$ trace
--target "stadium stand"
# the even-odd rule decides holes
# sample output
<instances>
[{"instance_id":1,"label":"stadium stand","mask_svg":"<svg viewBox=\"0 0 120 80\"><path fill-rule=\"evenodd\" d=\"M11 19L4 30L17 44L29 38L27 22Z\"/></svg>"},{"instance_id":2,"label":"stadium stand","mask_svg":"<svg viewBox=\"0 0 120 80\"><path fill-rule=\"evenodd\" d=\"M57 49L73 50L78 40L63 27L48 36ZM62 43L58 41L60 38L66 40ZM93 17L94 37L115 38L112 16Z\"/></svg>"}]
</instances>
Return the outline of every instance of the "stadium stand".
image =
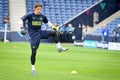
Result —
<instances>
[{"instance_id":1,"label":"stadium stand","mask_svg":"<svg viewBox=\"0 0 120 80\"><path fill-rule=\"evenodd\" d=\"M3 30L4 28L3 21L4 17L9 15L9 0L0 0L0 30Z\"/></svg>"},{"instance_id":2,"label":"stadium stand","mask_svg":"<svg viewBox=\"0 0 120 80\"><path fill-rule=\"evenodd\" d=\"M60 25L61 25L66 21L71 18L78 13L79 13L92 5L98 1L99 0L90 0L92 1L86 0L26 0L27 8L27 12L31 12L32 10L32 8L35 3L39 3L39 2L43 4L43 14L45 14L48 18L52 22L55 24L56 23Z\"/></svg>"},{"instance_id":3,"label":"stadium stand","mask_svg":"<svg viewBox=\"0 0 120 80\"><path fill-rule=\"evenodd\" d=\"M120 17L118 18L116 18L116 19L112 21L107 24L107 28L109 29L109 34L112 35L114 35L112 33L114 29L118 27L118 24L120 24ZM99 28L92 33L92 34L99 35L101 35L101 28Z\"/></svg>"}]
</instances>

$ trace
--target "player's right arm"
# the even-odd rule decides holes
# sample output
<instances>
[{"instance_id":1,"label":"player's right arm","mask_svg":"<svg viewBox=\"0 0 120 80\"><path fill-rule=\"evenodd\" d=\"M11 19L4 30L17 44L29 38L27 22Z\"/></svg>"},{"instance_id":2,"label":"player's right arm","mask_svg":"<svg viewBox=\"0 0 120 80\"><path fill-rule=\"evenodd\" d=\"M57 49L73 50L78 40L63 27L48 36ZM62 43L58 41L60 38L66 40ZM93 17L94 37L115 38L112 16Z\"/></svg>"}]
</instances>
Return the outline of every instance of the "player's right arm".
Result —
<instances>
[{"instance_id":1,"label":"player's right arm","mask_svg":"<svg viewBox=\"0 0 120 80\"><path fill-rule=\"evenodd\" d=\"M25 21L29 19L29 16L32 14L28 14L24 15L24 16L20 18L19 23L20 26L23 27L25 23Z\"/></svg>"},{"instance_id":2,"label":"player's right arm","mask_svg":"<svg viewBox=\"0 0 120 80\"><path fill-rule=\"evenodd\" d=\"M21 19L20 18L19 23L20 27L23 27L23 20Z\"/></svg>"},{"instance_id":3,"label":"player's right arm","mask_svg":"<svg viewBox=\"0 0 120 80\"><path fill-rule=\"evenodd\" d=\"M21 30L21 34L25 35L27 32L25 29L25 21L28 20L28 19L30 15L31 14L28 14L24 15L21 19L20 17L19 24Z\"/></svg>"},{"instance_id":4,"label":"player's right arm","mask_svg":"<svg viewBox=\"0 0 120 80\"><path fill-rule=\"evenodd\" d=\"M21 31L20 31L22 35L26 35L27 33L26 29L25 31L24 23L22 19L20 19L19 22L20 27Z\"/></svg>"}]
</instances>

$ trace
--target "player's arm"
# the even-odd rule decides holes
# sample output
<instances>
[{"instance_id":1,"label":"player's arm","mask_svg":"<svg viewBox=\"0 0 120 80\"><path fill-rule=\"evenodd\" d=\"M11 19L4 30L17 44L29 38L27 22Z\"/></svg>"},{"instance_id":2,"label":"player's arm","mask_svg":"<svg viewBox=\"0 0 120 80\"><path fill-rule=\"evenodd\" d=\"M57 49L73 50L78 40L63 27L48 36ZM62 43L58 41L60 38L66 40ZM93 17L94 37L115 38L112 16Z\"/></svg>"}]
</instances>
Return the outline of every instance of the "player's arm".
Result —
<instances>
[{"instance_id":1,"label":"player's arm","mask_svg":"<svg viewBox=\"0 0 120 80\"><path fill-rule=\"evenodd\" d=\"M56 27L49 21L48 20L46 16L43 16L43 22L52 28Z\"/></svg>"},{"instance_id":2,"label":"player's arm","mask_svg":"<svg viewBox=\"0 0 120 80\"><path fill-rule=\"evenodd\" d=\"M21 19L20 17L19 24L21 31L22 36L23 35L26 35L27 33L27 31L25 29L25 21L27 20L26 16L23 16Z\"/></svg>"},{"instance_id":3,"label":"player's arm","mask_svg":"<svg viewBox=\"0 0 120 80\"><path fill-rule=\"evenodd\" d=\"M21 19L20 17L19 23L21 31L21 34L25 35L26 33L27 35L27 32L25 28L25 24L26 20L28 20L29 16L31 16L31 13L24 15Z\"/></svg>"},{"instance_id":4,"label":"player's arm","mask_svg":"<svg viewBox=\"0 0 120 80\"><path fill-rule=\"evenodd\" d=\"M20 18L19 23L20 27L23 27L23 20L21 19Z\"/></svg>"},{"instance_id":5,"label":"player's arm","mask_svg":"<svg viewBox=\"0 0 120 80\"><path fill-rule=\"evenodd\" d=\"M21 31L22 36L23 35L26 35L27 33L26 29L25 31L25 26L23 20L21 19L20 18L19 23Z\"/></svg>"},{"instance_id":6,"label":"player's arm","mask_svg":"<svg viewBox=\"0 0 120 80\"><path fill-rule=\"evenodd\" d=\"M49 21L48 20L46 16L43 16L43 22L45 23L55 31L57 31L56 28L56 26Z\"/></svg>"},{"instance_id":7,"label":"player's arm","mask_svg":"<svg viewBox=\"0 0 120 80\"><path fill-rule=\"evenodd\" d=\"M28 20L32 13L29 13L20 18L19 23L20 27L25 27L25 23L27 19Z\"/></svg>"},{"instance_id":8,"label":"player's arm","mask_svg":"<svg viewBox=\"0 0 120 80\"><path fill-rule=\"evenodd\" d=\"M55 27L49 20L47 24L52 28L56 28Z\"/></svg>"},{"instance_id":9,"label":"player's arm","mask_svg":"<svg viewBox=\"0 0 120 80\"><path fill-rule=\"evenodd\" d=\"M50 22L47 23L54 31L58 31L59 30L59 26L57 25L55 25Z\"/></svg>"}]
</instances>

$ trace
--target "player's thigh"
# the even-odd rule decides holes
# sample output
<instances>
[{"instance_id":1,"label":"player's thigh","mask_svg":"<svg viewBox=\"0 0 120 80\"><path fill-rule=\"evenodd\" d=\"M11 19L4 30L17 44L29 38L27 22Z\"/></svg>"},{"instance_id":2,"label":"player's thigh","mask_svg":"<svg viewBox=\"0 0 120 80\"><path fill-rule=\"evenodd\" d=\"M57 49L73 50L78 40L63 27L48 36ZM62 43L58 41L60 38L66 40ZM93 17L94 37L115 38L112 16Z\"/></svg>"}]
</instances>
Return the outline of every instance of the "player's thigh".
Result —
<instances>
[{"instance_id":1,"label":"player's thigh","mask_svg":"<svg viewBox=\"0 0 120 80\"><path fill-rule=\"evenodd\" d=\"M49 31L43 30L41 33L41 38L44 39L48 39L50 35L51 31Z\"/></svg>"},{"instance_id":2,"label":"player's thigh","mask_svg":"<svg viewBox=\"0 0 120 80\"><path fill-rule=\"evenodd\" d=\"M39 47L40 41L40 37L35 37L30 39L30 44L32 49L37 49Z\"/></svg>"}]
</instances>

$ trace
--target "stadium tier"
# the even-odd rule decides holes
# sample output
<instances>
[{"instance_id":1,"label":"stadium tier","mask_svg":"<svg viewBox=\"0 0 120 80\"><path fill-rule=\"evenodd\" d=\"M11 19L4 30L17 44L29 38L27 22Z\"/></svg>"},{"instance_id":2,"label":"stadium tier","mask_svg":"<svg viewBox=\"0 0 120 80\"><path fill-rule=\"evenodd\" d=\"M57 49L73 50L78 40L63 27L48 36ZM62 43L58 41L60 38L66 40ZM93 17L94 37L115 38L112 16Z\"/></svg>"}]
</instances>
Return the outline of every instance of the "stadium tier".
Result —
<instances>
[{"instance_id":1,"label":"stadium tier","mask_svg":"<svg viewBox=\"0 0 120 80\"><path fill-rule=\"evenodd\" d=\"M0 30L3 30L4 28L3 22L4 18L4 17L9 15L9 0L0 0Z\"/></svg>"},{"instance_id":2,"label":"stadium tier","mask_svg":"<svg viewBox=\"0 0 120 80\"><path fill-rule=\"evenodd\" d=\"M116 18L116 19L107 24L107 28L109 29L109 34L112 35L113 35L113 30L117 28L118 26L119 23L120 25L120 18ZM101 28L99 28L92 33L92 34L101 35Z\"/></svg>"},{"instance_id":3,"label":"stadium tier","mask_svg":"<svg viewBox=\"0 0 120 80\"><path fill-rule=\"evenodd\" d=\"M66 21L74 16L78 13L79 13L84 10L86 9L98 1L99 0L90 0L92 1L86 0L26 0L26 6L27 4L26 8L27 6L27 12L29 12L33 11L32 6L33 8L34 4L38 3L42 3L43 5L43 12L41 13L45 14L52 23L56 23L60 25L64 23Z\"/></svg>"}]
</instances>

